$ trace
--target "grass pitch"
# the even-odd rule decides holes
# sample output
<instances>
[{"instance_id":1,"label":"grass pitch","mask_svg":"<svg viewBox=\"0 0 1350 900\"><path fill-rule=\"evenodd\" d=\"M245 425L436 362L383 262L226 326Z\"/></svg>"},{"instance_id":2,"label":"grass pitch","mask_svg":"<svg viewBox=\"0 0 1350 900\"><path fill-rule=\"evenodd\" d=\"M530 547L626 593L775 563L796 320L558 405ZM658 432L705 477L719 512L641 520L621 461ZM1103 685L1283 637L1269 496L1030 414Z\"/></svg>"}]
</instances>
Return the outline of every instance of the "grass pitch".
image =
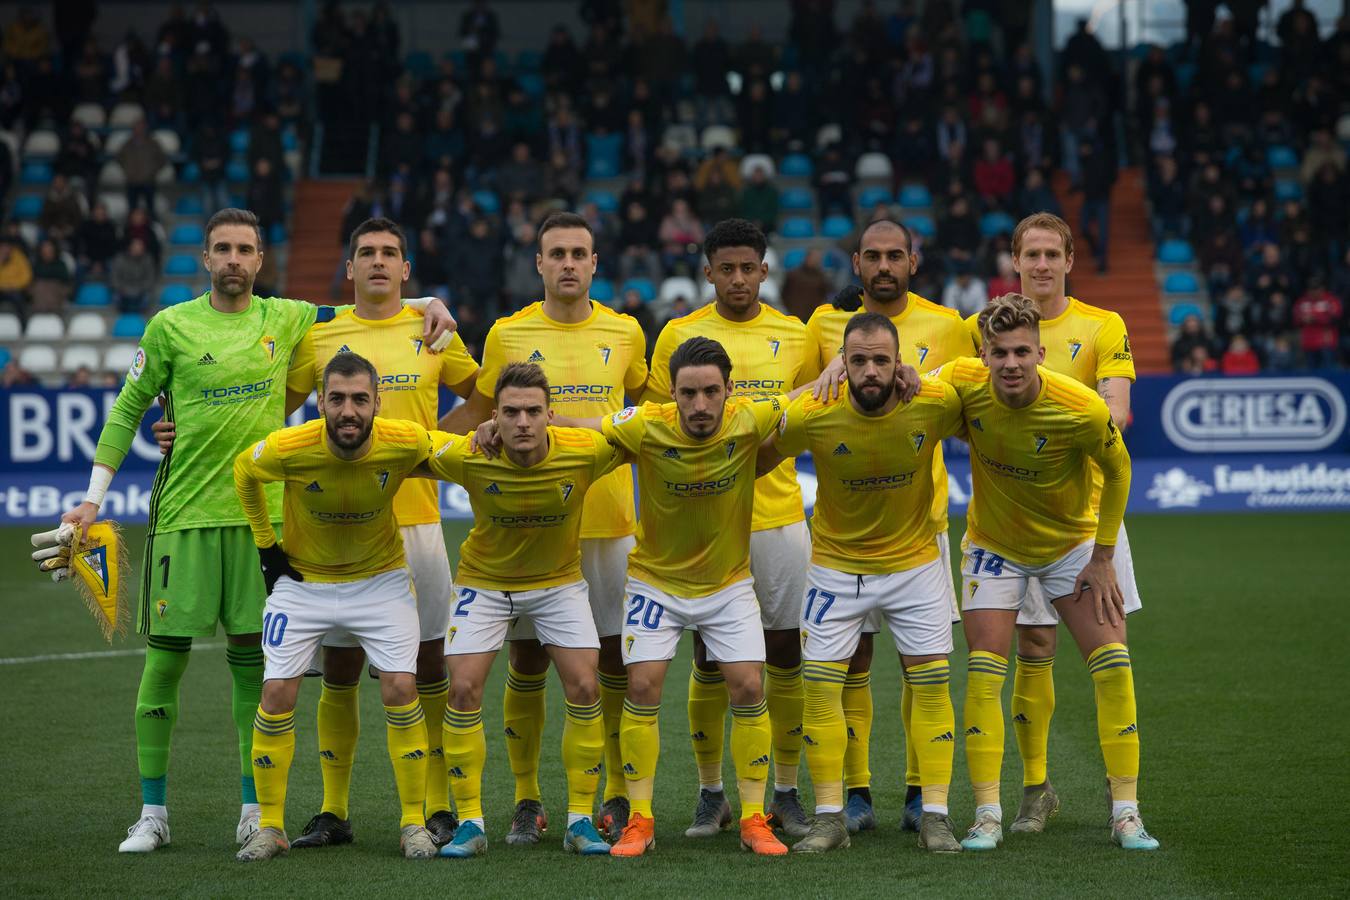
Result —
<instances>
[{"instance_id":1,"label":"grass pitch","mask_svg":"<svg viewBox=\"0 0 1350 900\"><path fill-rule=\"evenodd\" d=\"M536 849L518 850L502 842L512 806L511 782L499 729L504 662L499 661L483 704L490 742L484 795L491 850L479 860L411 863L397 856L397 809L376 685L362 684L362 741L351 797L357 844L247 867L233 862L238 764L222 638L198 642L182 686L182 711L169 774L172 845L146 857L122 856L115 849L140 809L131 712L142 662L135 636L104 646L73 592L38 576L28 561L27 529L0 529L0 552L8 562L1 593L0 672L4 696L4 848L0 855L0 893L6 895L410 897L448 891L463 896L794 896L955 895L1343 896L1350 892L1350 855L1341 814L1350 791L1345 748L1350 741L1344 696L1346 594L1336 561L1346 555L1350 516L1329 514L1271 515L1132 517L1128 527L1146 609L1129 623L1143 742L1142 805L1148 827L1164 846L1155 854L1125 854L1109 842L1090 680L1067 634L1062 633L1049 769L1064 806L1044 836L1011 836L995 854L931 857L897 829L904 791L897 659L880 637L873 675L876 715L872 746L873 791L882 827L855 839L851 850L819 857L762 860L740 852L734 831L704 842L683 838L695 797L695 770L686 735L684 704L689 661L687 642L666 686L656 802L658 849L638 861L579 859L560 852L566 800L560 761L561 696L555 679L550 686L542 785L554 826ZM319 685L311 680L302 689L288 807L289 832L297 835L321 798L313 722ZM963 830L973 812L961 746L957 748L952 815ZM1020 790L1020 765L1009 727L1002 798L1009 822ZM958 633L953 690L960 722L965 657ZM449 523L446 543L456 550L465 527ZM42 660L52 654L107 653L124 654ZM142 532L130 529L137 556Z\"/></svg>"}]
</instances>

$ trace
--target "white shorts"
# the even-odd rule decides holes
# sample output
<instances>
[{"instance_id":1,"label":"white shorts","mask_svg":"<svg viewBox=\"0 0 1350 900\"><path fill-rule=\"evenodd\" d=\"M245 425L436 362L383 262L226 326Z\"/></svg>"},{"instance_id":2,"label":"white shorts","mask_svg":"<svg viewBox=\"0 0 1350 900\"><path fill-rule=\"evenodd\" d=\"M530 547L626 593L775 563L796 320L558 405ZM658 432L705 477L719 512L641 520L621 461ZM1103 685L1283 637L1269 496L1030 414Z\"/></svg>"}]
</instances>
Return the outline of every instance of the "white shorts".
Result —
<instances>
[{"instance_id":1,"label":"white shorts","mask_svg":"<svg viewBox=\"0 0 1350 900\"><path fill-rule=\"evenodd\" d=\"M284 576L278 580L265 605L263 640L266 679L283 679L301 676L308 669L326 635L339 641L338 646L361 646L373 666L383 672L415 672L419 638L418 612L410 574L405 567L357 581L336 583L298 582Z\"/></svg>"},{"instance_id":2,"label":"white shorts","mask_svg":"<svg viewBox=\"0 0 1350 900\"><path fill-rule=\"evenodd\" d=\"M630 535L625 537L584 539L580 541L582 575L588 590L588 599L596 633L602 637L613 637L621 634L623 617L623 600L627 575L628 556L636 545L635 537ZM506 640L538 640L532 621L522 617L512 622Z\"/></svg>"},{"instance_id":3,"label":"white shorts","mask_svg":"<svg viewBox=\"0 0 1350 900\"><path fill-rule=\"evenodd\" d=\"M760 607L762 628L766 631L796 630L801 612L801 604L806 588L806 575L811 553L809 530L804 520L783 526L752 532L750 536L750 565L756 594Z\"/></svg>"},{"instance_id":4,"label":"white shorts","mask_svg":"<svg viewBox=\"0 0 1350 900\"><path fill-rule=\"evenodd\" d=\"M674 657L681 635L686 628L698 629L705 643L709 660L720 662L764 662L765 646L759 608L751 578L746 578L705 597L680 598L631 577L627 584L622 646L624 664L653 661L667 661Z\"/></svg>"},{"instance_id":5,"label":"white shorts","mask_svg":"<svg viewBox=\"0 0 1350 900\"><path fill-rule=\"evenodd\" d=\"M406 565L411 572L418 609L420 642L444 640L450 616L449 604L454 588L441 524L423 524L399 528L404 547ZM359 643L349 635L330 635L323 640L323 647L357 647ZM322 663L316 659L313 667L322 668Z\"/></svg>"},{"instance_id":6,"label":"white shorts","mask_svg":"<svg viewBox=\"0 0 1350 900\"><path fill-rule=\"evenodd\" d=\"M810 566L807 578L809 586L804 598L801 625L803 658L815 661L838 661L850 659L856 650L865 619L878 614L886 623L899 653L908 656L945 655L953 651L949 595L951 579L942 559L901 572L869 575L854 575L817 565Z\"/></svg>"},{"instance_id":7,"label":"white shorts","mask_svg":"<svg viewBox=\"0 0 1350 900\"><path fill-rule=\"evenodd\" d=\"M1072 594L1079 574L1091 558L1094 543L1091 539L1078 545L1053 562L1040 566L1026 566L1007 559L965 538L963 542L963 608L965 612L981 609L1020 610L1027 601L1029 582L1039 580L1043 591L1055 598Z\"/></svg>"},{"instance_id":8,"label":"white shorts","mask_svg":"<svg viewBox=\"0 0 1350 900\"><path fill-rule=\"evenodd\" d=\"M1113 561L1117 582L1124 597L1125 611L1127 615L1137 611L1142 607L1132 562L1132 557L1126 530L1122 523L1118 536ZM1027 596L1017 617L1017 625L1052 626L1059 624L1059 615L1049 601L1060 595L1047 595L1038 579L1033 579L1028 583Z\"/></svg>"},{"instance_id":9,"label":"white shorts","mask_svg":"<svg viewBox=\"0 0 1350 900\"><path fill-rule=\"evenodd\" d=\"M946 588L950 606L951 622L956 623L960 621L960 610L952 575L949 533L944 530L935 536L939 553L939 558L946 573ZM863 628L863 633L874 634L880 633L883 619L880 611L874 610L867 615Z\"/></svg>"},{"instance_id":10,"label":"white shorts","mask_svg":"<svg viewBox=\"0 0 1350 900\"><path fill-rule=\"evenodd\" d=\"M538 590L510 591L460 586L457 590L451 622L444 640L447 656L499 651L514 620L529 620L538 639L543 644L572 649L598 649L599 643L588 600L586 581L577 582Z\"/></svg>"}]
</instances>

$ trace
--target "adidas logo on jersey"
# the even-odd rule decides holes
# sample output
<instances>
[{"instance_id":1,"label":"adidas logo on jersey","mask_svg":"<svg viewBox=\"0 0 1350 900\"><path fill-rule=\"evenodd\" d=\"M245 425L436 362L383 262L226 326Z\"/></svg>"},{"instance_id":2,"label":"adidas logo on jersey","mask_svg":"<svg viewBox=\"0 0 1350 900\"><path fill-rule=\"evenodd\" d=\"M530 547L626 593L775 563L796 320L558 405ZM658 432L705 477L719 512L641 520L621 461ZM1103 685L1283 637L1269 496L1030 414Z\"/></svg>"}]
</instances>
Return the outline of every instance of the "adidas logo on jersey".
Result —
<instances>
[{"instance_id":1,"label":"adidas logo on jersey","mask_svg":"<svg viewBox=\"0 0 1350 900\"><path fill-rule=\"evenodd\" d=\"M404 754L400 757L405 760L410 760L414 761L423 759L427 754L419 748Z\"/></svg>"},{"instance_id":2,"label":"adidas logo on jersey","mask_svg":"<svg viewBox=\"0 0 1350 900\"><path fill-rule=\"evenodd\" d=\"M216 359L208 352L199 359L198 366L216 365L217 363Z\"/></svg>"},{"instance_id":3,"label":"adidas logo on jersey","mask_svg":"<svg viewBox=\"0 0 1350 900\"><path fill-rule=\"evenodd\" d=\"M1012 720L1014 724L1023 725L1030 725L1030 719L1023 713L1019 713L1014 716Z\"/></svg>"},{"instance_id":4,"label":"adidas logo on jersey","mask_svg":"<svg viewBox=\"0 0 1350 900\"><path fill-rule=\"evenodd\" d=\"M485 490L486 495L501 495L502 492L496 483L492 481Z\"/></svg>"},{"instance_id":5,"label":"adidas logo on jersey","mask_svg":"<svg viewBox=\"0 0 1350 900\"><path fill-rule=\"evenodd\" d=\"M349 346L344 343L337 352L340 353L348 353L352 352Z\"/></svg>"},{"instance_id":6,"label":"adidas logo on jersey","mask_svg":"<svg viewBox=\"0 0 1350 900\"><path fill-rule=\"evenodd\" d=\"M672 447L664 451L663 456L664 458L673 459L680 459L681 457L677 449Z\"/></svg>"},{"instance_id":7,"label":"adidas logo on jersey","mask_svg":"<svg viewBox=\"0 0 1350 900\"><path fill-rule=\"evenodd\" d=\"M950 730L933 738L930 742L954 742L954 735Z\"/></svg>"},{"instance_id":8,"label":"adidas logo on jersey","mask_svg":"<svg viewBox=\"0 0 1350 900\"><path fill-rule=\"evenodd\" d=\"M1132 723L1118 732L1118 736L1122 736L1130 734L1134 734L1138 732L1137 723Z\"/></svg>"},{"instance_id":9,"label":"adidas logo on jersey","mask_svg":"<svg viewBox=\"0 0 1350 900\"><path fill-rule=\"evenodd\" d=\"M540 363L545 361L544 355L536 348L527 359L527 363Z\"/></svg>"},{"instance_id":10,"label":"adidas logo on jersey","mask_svg":"<svg viewBox=\"0 0 1350 900\"><path fill-rule=\"evenodd\" d=\"M268 755L262 755L253 759L252 763L254 767L267 769L274 768L275 765Z\"/></svg>"},{"instance_id":11,"label":"adidas logo on jersey","mask_svg":"<svg viewBox=\"0 0 1350 900\"><path fill-rule=\"evenodd\" d=\"M323 490L316 479L306 486L305 490L308 492L323 492Z\"/></svg>"},{"instance_id":12,"label":"adidas logo on jersey","mask_svg":"<svg viewBox=\"0 0 1350 900\"><path fill-rule=\"evenodd\" d=\"M336 762L338 758L336 754L332 751L327 749L323 749L319 752L319 756L323 759Z\"/></svg>"},{"instance_id":13,"label":"adidas logo on jersey","mask_svg":"<svg viewBox=\"0 0 1350 900\"><path fill-rule=\"evenodd\" d=\"M769 762L769 754L765 754L751 761L750 766L753 767L767 766Z\"/></svg>"},{"instance_id":14,"label":"adidas logo on jersey","mask_svg":"<svg viewBox=\"0 0 1350 900\"><path fill-rule=\"evenodd\" d=\"M841 442L834 450L832 454L833 456L851 455L851 450L847 447L845 443Z\"/></svg>"},{"instance_id":15,"label":"adidas logo on jersey","mask_svg":"<svg viewBox=\"0 0 1350 900\"><path fill-rule=\"evenodd\" d=\"M166 720L168 717L166 710L162 707L158 707L147 710L142 714L142 718L153 719Z\"/></svg>"}]
</instances>

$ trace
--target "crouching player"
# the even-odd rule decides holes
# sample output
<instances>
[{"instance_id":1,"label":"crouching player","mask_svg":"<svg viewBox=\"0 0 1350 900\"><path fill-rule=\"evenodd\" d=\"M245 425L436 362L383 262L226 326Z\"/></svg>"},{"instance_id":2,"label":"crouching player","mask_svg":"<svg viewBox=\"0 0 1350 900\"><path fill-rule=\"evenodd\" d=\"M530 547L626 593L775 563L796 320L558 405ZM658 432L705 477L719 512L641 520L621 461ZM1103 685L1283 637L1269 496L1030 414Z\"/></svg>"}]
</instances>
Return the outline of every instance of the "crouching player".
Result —
<instances>
[{"instance_id":1,"label":"crouching player","mask_svg":"<svg viewBox=\"0 0 1350 900\"><path fill-rule=\"evenodd\" d=\"M843 354L849 390L832 401L803 395L790 406L767 451L789 456L812 451L819 481L812 530L813 549L801 621L805 683L804 740L817 806L810 832L792 848L797 852L821 852L850 846L844 814L844 763L848 737L842 697L849 666L870 613L878 613L888 624L904 667L903 679L913 693L912 721L906 737L915 747L922 794L919 846L937 852L960 852L948 815L947 798L952 771L955 722L949 690L952 588L930 511L936 491L933 458L937 446L961 427L961 403L951 385L925 380L913 401L903 404L896 389L898 333L889 317L867 311L850 318L843 335Z\"/></svg>"},{"instance_id":2,"label":"crouching player","mask_svg":"<svg viewBox=\"0 0 1350 900\"><path fill-rule=\"evenodd\" d=\"M1130 489L1130 459L1104 399L1074 379L1045 369L1036 302L1016 293L996 298L978 317L984 361L962 358L940 368L939 377L953 385L962 399L973 474L973 493L963 545L963 612L970 657L964 714L967 761L977 806L975 823L962 843L966 850L993 850L1002 840L999 782L1005 734L1001 695L1009 664L1006 656L1030 578L1038 579L1057 616L1065 623L1084 657L1095 688L1098 733L1112 797L1112 837L1126 849L1153 850L1159 845L1143 828L1136 797L1140 747L1130 655L1125 642L1125 603L1112 561ZM1099 513L1093 512L1094 460L1104 476Z\"/></svg>"},{"instance_id":3,"label":"crouching player","mask_svg":"<svg viewBox=\"0 0 1350 900\"><path fill-rule=\"evenodd\" d=\"M275 431L237 457L234 467L235 487L258 549L269 594L263 617L264 685L254 724L252 764L261 812L260 827L236 855L240 861L264 860L288 852L284 824L287 777L295 750L294 714L300 682L323 638L329 634L356 639L378 671L387 722L388 747L401 807L401 849L407 858L434 858L437 849L423 818L428 741L414 678L419 640L418 611L391 502L405 478L428 458L432 443L426 430L411 421L379 419L378 375L369 361L355 353L341 353L325 366L319 403L322 419ZM267 512L264 484L283 481L283 543L279 545Z\"/></svg>"},{"instance_id":4,"label":"crouching player","mask_svg":"<svg viewBox=\"0 0 1350 900\"><path fill-rule=\"evenodd\" d=\"M452 840L440 849L440 856L464 858L481 854L487 847L482 806L482 777L487 753L480 706L486 678L514 620L528 619L559 674L567 703L561 748L568 786L568 826L563 849L585 855L607 855L610 850L590 821L605 744L597 675L599 641L581 568L582 503L592 484L624 462L623 453L596 431L551 427L550 386L540 366L514 362L503 369L495 384L495 423L502 453L491 458L471 447L470 438L436 433L428 470L434 477L463 485L469 496L476 523L461 548L457 584L445 649L452 687L442 731L451 788L461 820Z\"/></svg>"}]
</instances>

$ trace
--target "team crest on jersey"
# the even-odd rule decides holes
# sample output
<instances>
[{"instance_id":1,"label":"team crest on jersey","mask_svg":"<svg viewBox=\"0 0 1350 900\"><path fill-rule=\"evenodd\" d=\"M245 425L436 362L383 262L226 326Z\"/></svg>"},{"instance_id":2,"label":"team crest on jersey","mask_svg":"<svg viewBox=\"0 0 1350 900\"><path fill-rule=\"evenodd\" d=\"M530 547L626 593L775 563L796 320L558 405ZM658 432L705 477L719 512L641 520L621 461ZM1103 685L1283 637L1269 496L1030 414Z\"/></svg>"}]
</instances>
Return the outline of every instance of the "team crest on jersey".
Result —
<instances>
[{"instance_id":1,"label":"team crest on jersey","mask_svg":"<svg viewBox=\"0 0 1350 900\"><path fill-rule=\"evenodd\" d=\"M930 350L930 346L927 342L919 341L914 344L915 351L918 357L918 367L923 365Z\"/></svg>"},{"instance_id":2,"label":"team crest on jersey","mask_svg":"<svg viewBox=\"0 0 1350 900\"><path fill-rule=\"evenodd\" d=\"M377 475L377 479L379 483L380 489L383 492L386 488L389 475L388 470L381 470Z\"/></svg>"},{"instance_id":3,"label":"team crest on jersey","mask_svg":"<svg viewBox=\"0 0 1350 900\"><path fill-rule=\"evenodd\" d=\"M767 339L770 346L772 356L776 358L778 352L781 344L780 338L775 337L771 337Z\"/></svg>"},{"instance_id":4,"label":"team crest on jersey","mask_svg":"<svg viewBox=\"0 0 1350 900\"><path fill-rule=\"evenodd\" d=\"M558 487L560 491L564 505L568 500L575 487L575 482L571 480L562 480L558 482Z\"/></svg>"},{"instance_id":5,"label":"team crest on jersey","mask_svg":"<svg viewBox=\"0 0 1350 900\"><path fill-rule=\"evenodd\" d=\"M267 354L269 361L274 361L276 345L276 341L274 337L268 335L261 338L260 344Z\"/></svg>"},{"instance_id":6,"label":"team crest on jersey","mask_svg":"<svg viewBox=\"0 0 1350 900\"><path fill-rule=\"evenodd\" d=\"M1041 432L1033 432L1033 438L1035 442L1035 453L1039 454L1047 442L1048 440L1048 436Z\"/></svg>"},{"instance_id":7,"label":"team crest on jersey","mask_svg":"<svg viewBox=\"0 0 1350 900\"><path fill-rule=\"evenodd\" d=\"M926 432L917 429L909 432L909 438L915 452L920 453L926 440Z\"/></svg>"},{"instance_id":8,"label":"team crest on jersey","mask_svg":"<svg viewBox=\"0 0 1350 900\"><path fill-rule=\"evenodd\" d=\"M604 343L597 343L596 348L602 358L602 362L607 365L612 351L610 346Z\"/></svg>"},{"instance_id":9,"label":"team crest on jersey","mask_svg":"<svg viewBox=\"0 0 1350 900\"><path fill-rule=\"evenodd\" d=\"M159 618L163 619L167 609L168 604L167 600L161 599L156 602L156 610Z\"/></svg>"},{"instance_id":10,"label":"team crest on jersey","mask_svg":"<svg viewBox=\"0 0 1350 900\"><path fill-rule=\"evenodd\" d=\"M730 459L736 447L737 442L734 440L727 441L726 450L727 459Z\"/></svg>"},{"instance_id":11,"label":"team crest on jersey","mask_svg":"<svg viewBox=\"0 0 1350 900\"><path fill-rule=\"evenodd\" d=\"M414 346L415 355L420 355L424 343L422 338L410 338Z\"/></svg>"},{"instance_id":12,"label":"team crest on jersey","mask_svg":"<svg viewBox=\"0 0 1350 900\"><path fill-rule=\"evenodd\" d=\"M983 428L981 420L979 417L977 417L971 420L971 426L977 430L982 432Z\"/></svg>"},{"instance_id":13,"label":"team crest on jersey","mask_svg":"<svg viewBox=\"0 0 1350 900\"><path fill-rule=\"evenodd\" d=\"M1083 342L1076 338L1070 338L1067 342L1071 360L1074 361L1081 350L1083 346Z\"/></svg>"}]
</instances>

